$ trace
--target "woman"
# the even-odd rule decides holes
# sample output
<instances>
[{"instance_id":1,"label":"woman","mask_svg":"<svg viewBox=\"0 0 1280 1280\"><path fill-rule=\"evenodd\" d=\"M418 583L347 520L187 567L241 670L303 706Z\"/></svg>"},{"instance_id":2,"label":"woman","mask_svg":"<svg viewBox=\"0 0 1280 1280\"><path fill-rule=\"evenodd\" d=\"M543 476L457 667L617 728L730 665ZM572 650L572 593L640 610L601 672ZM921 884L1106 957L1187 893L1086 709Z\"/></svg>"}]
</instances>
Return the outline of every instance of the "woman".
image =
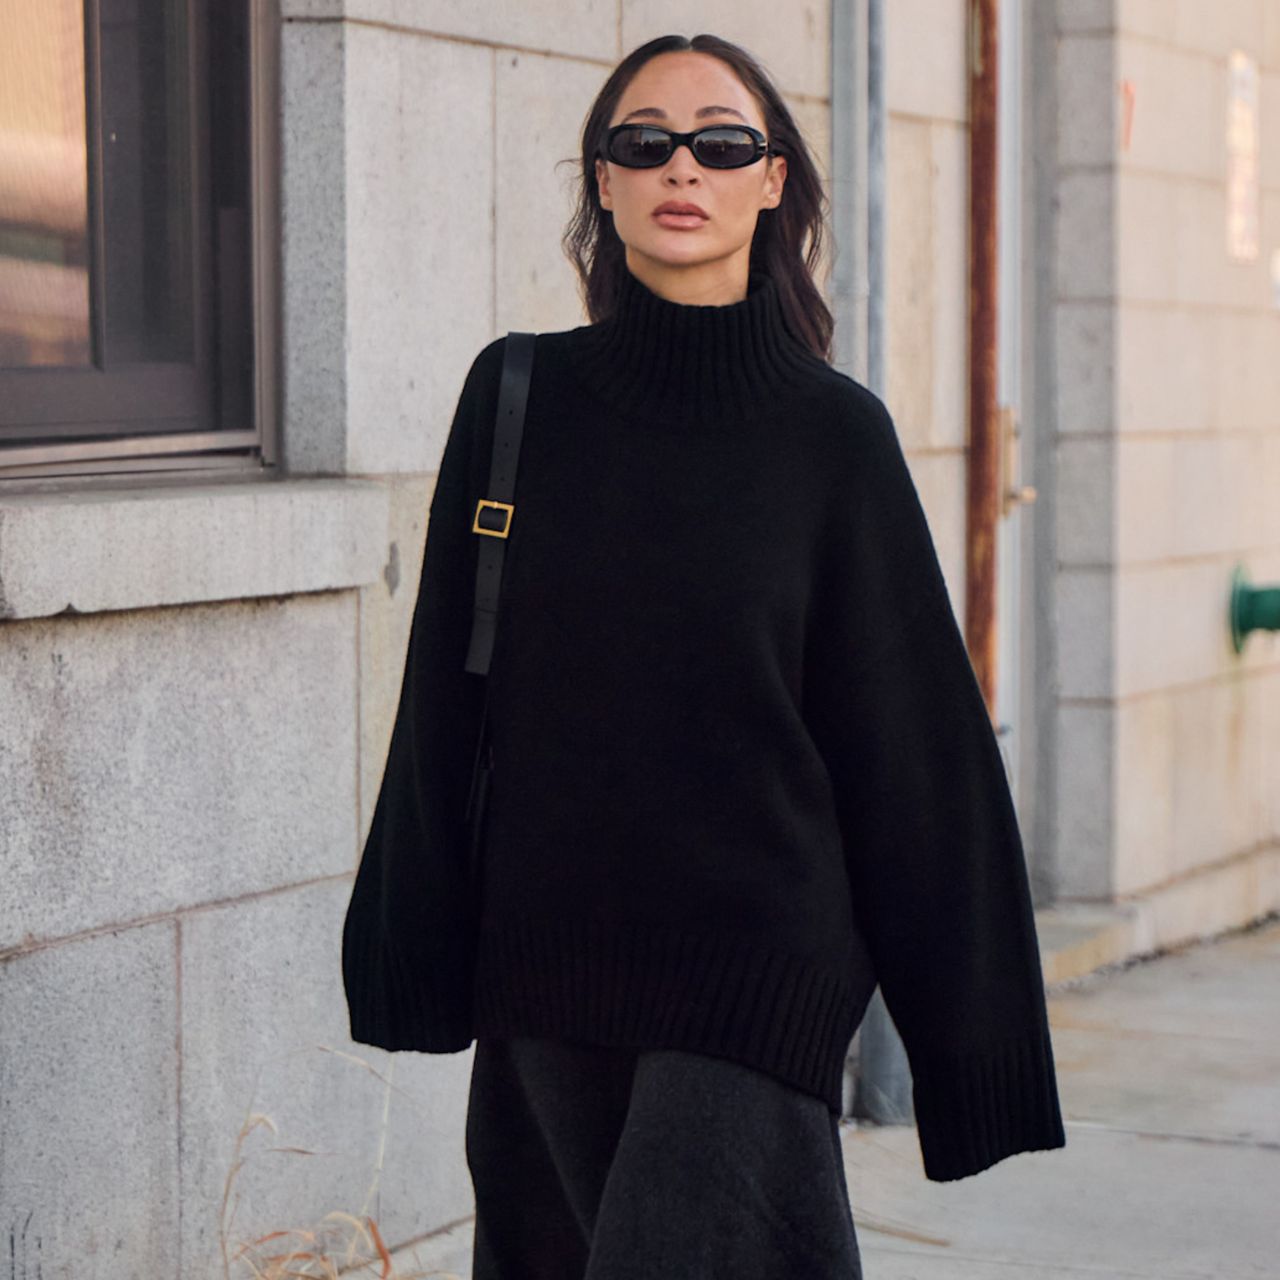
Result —
<instances>
[{"instance_id":1,"label":"woman","mask_svg":"<svg viewBox=\"0 0 1280 1280\"><path fill-rule=\"evenodd\" d=\"M625 58L605 83L583 129L582 200L565 242L582 278L590 324L537 337L487 707L494 761L475 911L469 908L464 816L485 681L466 672L479 540L471 520L487 490L503 338L478 353L465 382L437 481L398 715L381 790L344 929L343 968L354 1040L386 1048L455 1053L475 1043L466 1153L477 1195L475 1278L857 1277L861 1270L840 1155L838 1123L844 1055L877 981L908 1051L925 1175L937 1181L973 1175L1013 1153L1064 1146L1035 929L1020 837L999 749L953 614L927 523L885 405L826 361L832 321L809 273L821 245L821 183L792 117L759 66L738 47L705 35L656 39Z\"/></svg>"}]
</instances>

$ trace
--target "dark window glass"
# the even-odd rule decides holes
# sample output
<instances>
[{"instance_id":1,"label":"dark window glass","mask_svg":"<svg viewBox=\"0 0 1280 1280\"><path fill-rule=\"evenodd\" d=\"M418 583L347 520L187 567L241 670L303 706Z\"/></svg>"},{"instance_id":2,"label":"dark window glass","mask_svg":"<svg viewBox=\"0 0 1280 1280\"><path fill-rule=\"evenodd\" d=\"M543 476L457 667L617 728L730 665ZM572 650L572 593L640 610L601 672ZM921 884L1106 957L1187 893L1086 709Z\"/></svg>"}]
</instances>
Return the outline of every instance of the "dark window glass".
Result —
<instances>
[{"instance_id":1,"label":"dark window glass","mask_svg":"<svg viewBox=\"0 0 1280 1280\"><path fill-rule=\"evenodd\" d=\"M139 0L101 0L102 175L105 252L103 264L104 364L189 360L193 359L192 308L192 139L190 53L191 34L184 3L143 3Z\"/></svg>"},{"instance_id":2,"label":"dark window glass","mask_svg":"<svg viewBox=\"0 0 1280 1280\"><path fill-rule=\"evenodd\" d=\"M0 421L0 476L52 448L69 458L79 444L84 458L181 452L187 435L193 450L257 448L262 424L255 420L256 324L253 261L255 123L251 115L253 20L265 26L262 7L247 0L0 0Z\"/></svg>"},{"instance_id":3,"label":"dark window glass","mask_svg":"<svg viewBox=\"0 0 1280 1280\"><path fill-rule=\"evenodd\" d=\"M11 368L89 364L89 261L83 5L80 0L44 0L39 4L0 0L0 173L0 365Z\"/></svg>"}]
</instances>

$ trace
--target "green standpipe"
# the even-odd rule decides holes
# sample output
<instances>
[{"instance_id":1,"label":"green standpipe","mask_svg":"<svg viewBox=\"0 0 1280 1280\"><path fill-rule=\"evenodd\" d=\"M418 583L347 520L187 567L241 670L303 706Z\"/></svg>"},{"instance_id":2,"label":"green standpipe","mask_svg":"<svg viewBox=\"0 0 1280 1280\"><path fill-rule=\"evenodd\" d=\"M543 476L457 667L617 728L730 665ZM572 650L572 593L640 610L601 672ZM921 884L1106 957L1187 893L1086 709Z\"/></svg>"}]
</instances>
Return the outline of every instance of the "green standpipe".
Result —
<instances>
[{"instance_id":1,"label":"green standpipe","mask_svg":"<svg viewBox=\"0 0 1280 1280\"><path fill-rule=\"evenodd\" d=\"M1233 570L1229 609L1231 634L1234 651L1238 654L1242 651L1245 638L1253 630L1280 631L1280 586L1255 587L1248 583L1242 566L1238 563Z\"/></svg>"}]
</instances>

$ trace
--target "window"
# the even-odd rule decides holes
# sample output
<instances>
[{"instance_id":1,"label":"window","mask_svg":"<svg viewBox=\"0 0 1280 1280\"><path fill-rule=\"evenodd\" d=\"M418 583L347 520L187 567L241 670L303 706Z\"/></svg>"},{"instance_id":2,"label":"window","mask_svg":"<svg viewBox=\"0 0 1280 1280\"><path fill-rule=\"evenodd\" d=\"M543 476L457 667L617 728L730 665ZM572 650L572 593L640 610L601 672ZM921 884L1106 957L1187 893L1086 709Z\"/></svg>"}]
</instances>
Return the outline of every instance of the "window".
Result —
<instances>
[{"instance_id":1,"label":"window","mask_svg":"<svg viewBox=\"0 0 1280 1280\"><path fill-rule=\"evenodd\" d=\"M277 301L278 13L275 0L0 0L0 451L0 482L20 477L187 468L258 469L275 462Z\"/></svg>"}]
</instances>

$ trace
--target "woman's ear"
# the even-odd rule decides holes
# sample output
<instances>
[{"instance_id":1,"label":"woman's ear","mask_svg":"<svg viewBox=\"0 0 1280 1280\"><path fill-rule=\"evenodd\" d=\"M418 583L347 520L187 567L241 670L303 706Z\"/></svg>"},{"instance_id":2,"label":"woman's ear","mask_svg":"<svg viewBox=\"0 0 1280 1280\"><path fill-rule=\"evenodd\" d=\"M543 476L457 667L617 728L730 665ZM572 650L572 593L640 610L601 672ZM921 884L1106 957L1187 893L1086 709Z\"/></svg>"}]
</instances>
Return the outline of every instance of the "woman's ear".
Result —
<instances>
[{"instance_id":1,"label":"woman's ear","mask_svg":"<svg viewBox=\"0 0 1280 1280\"><path fill-rule=\"evenodd\" d=\"M762 208L776 208L780 204L787 171L787 162L785 157L774 157L771 167L766 179L765 198Z\"/></svg>"},{"instance_id":2,"label":"woman's ear","mask_svg":"<svg viewBox=\"0 0 1280 1280\"><path fill-rule=\"evenodd\" d=\"M595 169L601 207L607 210L611 209L607 167L598 156L595 161Z\"/></svg>"}]
</instances>

